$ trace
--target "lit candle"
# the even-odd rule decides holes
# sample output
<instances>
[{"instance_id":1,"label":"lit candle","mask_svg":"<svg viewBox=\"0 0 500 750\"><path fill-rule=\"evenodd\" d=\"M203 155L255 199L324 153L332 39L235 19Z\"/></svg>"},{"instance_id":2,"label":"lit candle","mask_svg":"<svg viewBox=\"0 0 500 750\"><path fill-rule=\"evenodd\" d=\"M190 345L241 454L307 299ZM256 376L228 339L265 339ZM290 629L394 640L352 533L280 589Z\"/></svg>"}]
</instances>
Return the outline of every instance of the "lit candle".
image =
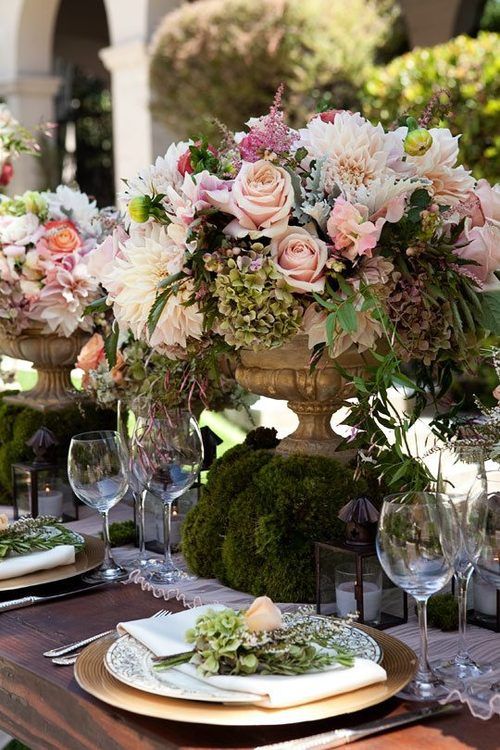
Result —
<instances>
[{"instance_id":1,"label":"lit candle","mask_svg":"<svg viewBox=\"0 0 500 750\"><path fill-rule=\"evenodd\" d=\"M377 583L368 581L363 581L363 598L364 620L370 622L377 622L380 618L381 603L382 593L381 588ZM355 585L353 581L345 581L336 585L336 594L337 614L341 617L346 617L355 613L358 609L355 598Z\"/></svg>"},{"instance_id":2,"label":"lit candle","mask_svg":"<svg viewBox=\"0 0 500 750\"><path fill-rule=\"evenodd\" d=\"M63 513L63 492L56 490L52 490L49 485L45 485L44 490L40 493L38 499L38 509L39 515L46 515L61 518Z\"/></svg>"}]
</instances>

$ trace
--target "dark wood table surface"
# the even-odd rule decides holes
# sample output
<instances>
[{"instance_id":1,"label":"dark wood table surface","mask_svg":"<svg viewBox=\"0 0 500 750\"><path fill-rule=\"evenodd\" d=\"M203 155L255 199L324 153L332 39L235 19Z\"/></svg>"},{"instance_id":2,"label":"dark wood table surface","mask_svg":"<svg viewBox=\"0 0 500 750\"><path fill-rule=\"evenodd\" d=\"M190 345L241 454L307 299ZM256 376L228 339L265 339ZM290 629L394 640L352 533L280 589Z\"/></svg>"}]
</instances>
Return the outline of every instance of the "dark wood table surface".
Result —
<instances>
[{"instance_id":1,"label":"dark wood table surface","mask_svg":"<svg viewBox=\"0 0 500 750\"><path fill-rule=\"evenodd\" d=\"M115 585L75 597L0 614L0 727L23 741L33 750L189 750L201 748L208 750L252 748L256 745L295 738L376 719L405 709L396 699L356 714L320 722L279 727L252 727L222 728L147 718L113 708L88 695L79 688L73 676L72 667L57 667L41 655L43 651L114 627L118 621L151 615L162 607L163 601L155 599L135 585ZM402 729L358 742L356 750L421 750L462 750L473 748L480 750L497 750L500 746L500 724L497 718L486 722L474 719L465 708L461 714L441 718L429 723ZM168 603L169 608L180 609L180 605Z\"/></svg>"}]
</instances>

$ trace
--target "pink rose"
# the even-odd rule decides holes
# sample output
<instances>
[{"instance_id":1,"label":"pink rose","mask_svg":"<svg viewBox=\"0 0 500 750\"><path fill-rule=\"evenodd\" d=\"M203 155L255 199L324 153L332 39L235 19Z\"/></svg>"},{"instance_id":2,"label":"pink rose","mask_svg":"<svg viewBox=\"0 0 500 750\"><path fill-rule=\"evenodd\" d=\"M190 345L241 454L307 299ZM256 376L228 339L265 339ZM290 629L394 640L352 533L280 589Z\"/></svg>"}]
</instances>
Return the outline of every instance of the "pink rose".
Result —
<instances>
[{"instance_id":1,"label":"pink rose","mask_svg":"<svg viewBox=\"0 0 500 750\"><path fill-rule=\"evenodd\" d=\"M492 186L484 179L480 179L477 184L474 193L479 200L479 205L472 216L473 226L483 226L486 220L500 227L500 183Z\"/></svg>"},{"instance_id":2,"label":"pink rose","mask_svg":"<svg viewBox=\"0 0 500 750\"><path fill-rule=\"evenodd\" d=\"M382 228L386 220L385 217L379 217L373 222L369 220L369 212L367 207L361 204L352 204L340 196L336 201L327 223L327 230L334 243L335 248L342 255L352 261L361 256L372 257L372 251L376 246L381 234Z\"/></svg>"},{"instance_id":3,"label":"pink rose","mask_svg":"<svg viewBox=\"0 0 500 750\"><path fill-rule=\"evenodd\" d=\"M486 283L494 272L500 268L500 227L486 222L483 227L475 227L469 231L467 235L468 243L462 247L456 248L455 253L464 259L468 259L474 261L480 265L474 265L466 266L467 270L482 284Z\"/></svg>"},{"instance_id":4,"label":"pink rose","mask_svg":"<svg viewBox=\"0 0 500 750\"><path fill-rule=\"evenodd\" d=\"M249 234L253 237L274 237L283 233L287 227L289 215L293 204L293 189L290 175L284 168L276 166L268 160L261 159L253 163L244 162L239 173L233 183L231 192L225 191L217 195L208 192L209 199L219 209L236 217L225 229L226 234L236 237L242 237Z\"/></svg>"},{"instance_id":5,"label":"pink rose","mask_svg":"<svg viewBox=\"0 0 500 750\"><path fill-rule=\"evenodd\" d=\"M328 249L326 243L310 234L307 230L301 227L289 227L286 233L272 241L271 246L272 254L276 267L284 277L293 291L306 292L314 291L319 292L323 291L325 282L324 275L324 270L328 255Z\"/></svg>"}]
</instances>

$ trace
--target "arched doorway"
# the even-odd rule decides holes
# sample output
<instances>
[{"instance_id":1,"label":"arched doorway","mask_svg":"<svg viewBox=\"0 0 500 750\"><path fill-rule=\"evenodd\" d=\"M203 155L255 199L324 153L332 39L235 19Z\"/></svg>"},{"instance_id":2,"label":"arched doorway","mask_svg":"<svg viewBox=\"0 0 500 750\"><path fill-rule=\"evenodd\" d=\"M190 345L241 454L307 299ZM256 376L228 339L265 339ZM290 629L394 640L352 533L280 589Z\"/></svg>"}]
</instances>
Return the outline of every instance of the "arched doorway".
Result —
<instances>
[{"instance_id":1,"label":"arched doorway","mask_svg":"<svg viewBox=\"0 0 500 750\"><path fill-rule=\"evenodd\" d=\"M76 181L82 190L95 197L100 207L114 203L113 155L110 76L100 60L99 51L109 45L108 24L103 0L87 0L83 3L76 3L71 0L61 0L55 25L53 41L53 59L54 73L60 78L61 84L55 102L57 153L57 182L71 183Z\"/></svg>"}]
</instances>

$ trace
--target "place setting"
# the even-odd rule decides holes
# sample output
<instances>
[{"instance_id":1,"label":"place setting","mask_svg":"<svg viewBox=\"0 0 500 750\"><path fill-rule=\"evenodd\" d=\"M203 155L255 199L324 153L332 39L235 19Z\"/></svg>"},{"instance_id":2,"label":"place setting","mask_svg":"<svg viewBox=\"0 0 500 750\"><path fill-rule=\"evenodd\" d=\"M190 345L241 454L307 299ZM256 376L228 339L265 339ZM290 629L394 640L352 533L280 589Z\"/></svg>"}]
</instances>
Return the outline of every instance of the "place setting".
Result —
<instances>
[{"instance_id":1,"label":"place setting","mask_svg":"<svg viewBox=\"0 0 500 750\"><path fill-rule=\"evenodd\" d=\"M442 0L432 8L397 0L191 0L137 0L134 4L114 0L0 3L6 35L0 122L0 665L0 750L125 750L200 749L325 750L357 742L360 749L438 746L440 750L496 750L500 704L500 191L494 114L498 103L498 0L478 0L469 14Z\"/></svg>"}]
</instances>

